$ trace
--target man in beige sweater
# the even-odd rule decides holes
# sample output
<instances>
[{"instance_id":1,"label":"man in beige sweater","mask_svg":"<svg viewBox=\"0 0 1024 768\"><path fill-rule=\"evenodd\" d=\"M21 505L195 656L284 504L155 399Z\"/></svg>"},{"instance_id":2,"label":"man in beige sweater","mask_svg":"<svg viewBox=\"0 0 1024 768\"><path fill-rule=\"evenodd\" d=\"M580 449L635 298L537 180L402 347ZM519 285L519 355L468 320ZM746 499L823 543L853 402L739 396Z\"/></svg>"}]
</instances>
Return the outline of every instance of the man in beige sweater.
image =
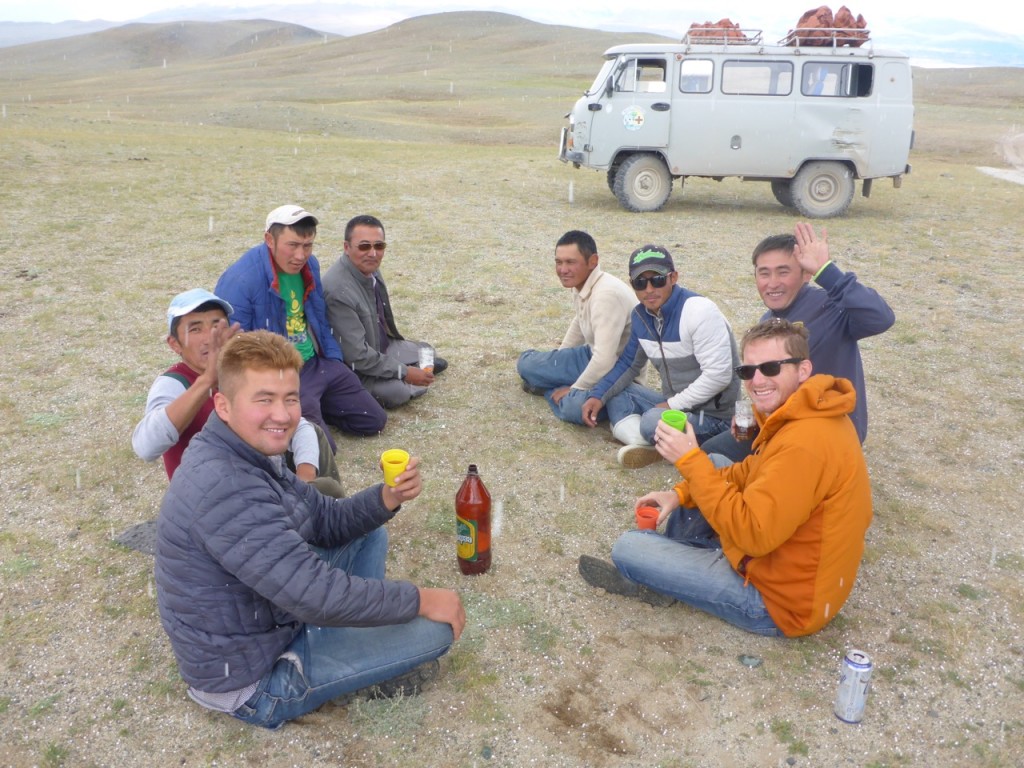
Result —
<instances>
[{"instance_id":1,"label":"man in beige sweater","mask_svg":"<svg viewBox=\"0 0 1024 768\"><path fill-rule=\"evenodd\" d=\"M600 269L596 243L587 232L575 230L564 233L555 246L555 271L562 285L572 290L574 316L559 349L545 352L530 350L524 351L517 362L517 370L523 381L523 390L545 397L555 415L561 420L584 425L581 410L589 391L612 368L630 336L630 312L638 304L634 292L621 280Z\"/></svg>"}]
</instances>

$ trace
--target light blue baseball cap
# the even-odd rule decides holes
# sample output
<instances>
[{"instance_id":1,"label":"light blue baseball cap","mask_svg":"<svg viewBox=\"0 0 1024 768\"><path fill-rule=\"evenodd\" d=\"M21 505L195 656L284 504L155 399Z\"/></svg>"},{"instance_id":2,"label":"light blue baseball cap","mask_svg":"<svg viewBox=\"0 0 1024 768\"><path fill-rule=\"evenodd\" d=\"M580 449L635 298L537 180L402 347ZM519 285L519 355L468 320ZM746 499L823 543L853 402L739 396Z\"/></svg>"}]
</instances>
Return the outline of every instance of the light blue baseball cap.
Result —
<instances>
[{"instance_id":1,"label":"light blue baseball cap","mask_svg":"<svg viewBox=\"0 0 1024 768\"><path fill-rule=\"evenodd\" d=\"M174 320L183 316L193 311L200 306L207 303L215 303L221 307L229 318L233 312L233 307L225 300L202 288L196 288L179 294L173 298L167 310L168 334L170 334Z\"/></svg>"}]
</instances>

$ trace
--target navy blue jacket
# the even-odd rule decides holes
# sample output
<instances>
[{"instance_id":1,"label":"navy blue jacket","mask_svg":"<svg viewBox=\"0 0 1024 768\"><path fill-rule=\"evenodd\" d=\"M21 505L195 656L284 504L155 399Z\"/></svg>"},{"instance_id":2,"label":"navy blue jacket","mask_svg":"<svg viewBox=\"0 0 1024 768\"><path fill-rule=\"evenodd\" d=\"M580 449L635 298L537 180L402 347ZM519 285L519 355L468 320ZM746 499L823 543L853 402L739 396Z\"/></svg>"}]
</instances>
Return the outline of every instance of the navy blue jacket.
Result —
<instances>
[{"instance_id":1,"label":"navy blue jacket","mask_svg":"<svg viewBox=\"0 0 1024 768\"><path fill-rule=\"evenodd\" d=\"M868 419L865 378L858 340L882 333L895 323L895 313L877 292L859 283L852 272L843 272L834 264L828 264L816 279L821 289L805 284L790 305L784 310L767 312L761 320L777 317L794 322L803 322L809 333L810 357L814 373L822 373L851 380L856 392L856 406L851 416L862 444L867 435Z\"/></svg>"}]
</instances>

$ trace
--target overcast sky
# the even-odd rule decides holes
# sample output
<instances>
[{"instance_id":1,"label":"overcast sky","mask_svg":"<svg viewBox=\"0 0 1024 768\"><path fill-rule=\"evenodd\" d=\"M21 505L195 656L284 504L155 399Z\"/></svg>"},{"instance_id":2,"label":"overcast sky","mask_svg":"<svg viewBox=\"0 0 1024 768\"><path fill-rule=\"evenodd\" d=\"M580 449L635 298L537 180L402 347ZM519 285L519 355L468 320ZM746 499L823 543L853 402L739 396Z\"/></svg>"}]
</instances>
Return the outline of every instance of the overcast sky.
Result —
<instances>
[{"instance_id":1,"label":"overcast sky","mask_svg":"<svg viewBox=\"0 0 1024 768\"><path fill-rule=\"evenodd\" d=\"M514 0L510 2L445 2L441 0L399 0L393 3L376 0L326 0L321 6L343 5L353 9L349 17L358 24L357 32L380 28L412 16L452 10L495 10L509 12L538 22L590 28L653 31L676 37L692 22L715 21L725 16L745 28L763 29L769 42L785 34L813 3L806 0L791 4L792 11L779 10L779 5L758 0L724 0L683 3L678 0L657 0L641 4L642 11L624 1L588 0L572 3L557 3L550 0ZM988 27L997 33L1024 37L1024 3L975 4L958 0L857 0L846 4L854 14L863 14L877 43L926 19L953 19ZM248 8L296 5L306 5L306 25L313 26L315 0L147 0L23 0L0 0L0 21L35 21L92 20L125 21L173 8L205 7ZM830 4L835 11L843 2Z\"/></svg>"}]
</instances>

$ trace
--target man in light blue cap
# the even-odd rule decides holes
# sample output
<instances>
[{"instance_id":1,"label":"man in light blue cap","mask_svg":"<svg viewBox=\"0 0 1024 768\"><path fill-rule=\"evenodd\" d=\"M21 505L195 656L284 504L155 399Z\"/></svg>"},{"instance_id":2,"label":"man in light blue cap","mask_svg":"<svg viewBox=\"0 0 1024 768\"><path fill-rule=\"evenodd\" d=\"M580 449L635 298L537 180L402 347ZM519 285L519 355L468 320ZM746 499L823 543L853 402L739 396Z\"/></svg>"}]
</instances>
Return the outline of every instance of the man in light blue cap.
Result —
<instances>
[{"instance_id":1,"label":"man in light blue cap","mask_svg":"<svg viewBox=\"0 0 1024 768\"><path fill-rule=\"evenodd\" d=\"M228 325L228 318L233 310L231 304L205 289L197 288L179 294L172 299L167 311L168 346L182 359L156 378L148 394L145 414L134 430L132 443L137 456L149 462L162 456L169 479L173 476L192 437L202 429L213 410L213 394L217 389L217 358L222 345L240 330L238 323ZM343 496L335 459L325 435L303 418L296 431L289 454L296 475L307 482L314 482L324 495Z\"/></svg>"}]
</instances>

